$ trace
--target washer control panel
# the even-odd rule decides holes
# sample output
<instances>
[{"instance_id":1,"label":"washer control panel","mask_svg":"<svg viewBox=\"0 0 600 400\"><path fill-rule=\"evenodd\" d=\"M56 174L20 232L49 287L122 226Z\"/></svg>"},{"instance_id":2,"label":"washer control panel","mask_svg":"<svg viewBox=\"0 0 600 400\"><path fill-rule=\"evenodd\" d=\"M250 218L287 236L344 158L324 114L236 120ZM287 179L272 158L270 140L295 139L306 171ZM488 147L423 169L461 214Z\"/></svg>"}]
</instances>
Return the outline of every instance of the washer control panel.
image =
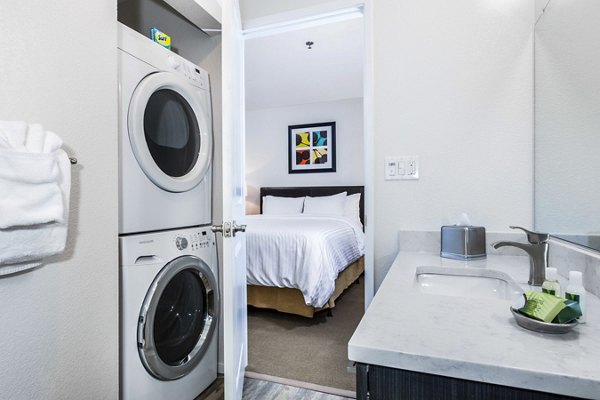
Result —
<instances>
[{"instance_id":1,"label":"washer control panel","mask_svg":"<svg viewBox=\"0 0 600 400\"><path fill-rule=\"evenodd\" d=\"M199 250L204 248L208 248L215 245L214 238L211 231L210 233L208 229L197 229L199 230L189 231L185 233L176 233L173 238L173 242L175 246L179 251L183 251L187 249L192 250Z\"/></svg>"},{"instance_id":2,"label":"washer control panel","mask_svg":"<svg viewBox=\"0 0 600 400\"><path fill-rule=\"evenodd\" d=\"M188 246L188 242L187 238L183 237L177 237L176 240L176 246L178 250L183 250L187 248Z\"/></svg>"}]
</instances>

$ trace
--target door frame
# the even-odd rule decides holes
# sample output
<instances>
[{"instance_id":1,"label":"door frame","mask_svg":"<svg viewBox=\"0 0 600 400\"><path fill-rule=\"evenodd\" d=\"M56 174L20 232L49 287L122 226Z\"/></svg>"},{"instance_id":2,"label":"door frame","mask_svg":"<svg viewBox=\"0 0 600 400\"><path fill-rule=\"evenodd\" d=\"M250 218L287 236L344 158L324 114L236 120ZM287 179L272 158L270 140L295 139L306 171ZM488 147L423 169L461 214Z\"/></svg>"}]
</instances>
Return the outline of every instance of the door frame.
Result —
<instances>
[{"instance_id":1,"label":"door frame","mask_svg":"<svg viewBox=\"0 0 600 400\"><path fill-rule=\"evenodd\" d=\"M374 0L364 0L363 7L364 41L363 64L363 117L364 135L363 140L364 152L365 220L365 273L364 277L365 283L365 312L369 306L375 294L375 251L374 247L375 229L375 176L376 172L375 159L375 132L374 115L375 107L374 84L374 51L373 41L374 19L373 6Z\"/></svg>"},{"instance_id":2,"label":"door frame","mask_svg":"<svg viewBox=\"0 0 600 400\"><path fill-rule=\"evenodd\" d=\"M374 78L373 45L372 41L374 24L373 19L373 0L362 0L356 6L331 10L325 4L321 8L322 12L311 16L306 16L302 10L285 13L285 21L278 20L276 15L268 17L268 23L258 26L251 20L248 29L242 28L242 36L244 47L246 40L279 32L284 32L302 26L329 23L344 18L353 13L360 12L362 15L364 31L363 66L363 134L364 164L363 168L365 193L364 197L365 233L365 270L364 277L365 285L364 302L366 311L375 294L375 263L374 250L375 216L374 208L375 196L375 174L374 115Z\"/></svg>"}]
</instances>

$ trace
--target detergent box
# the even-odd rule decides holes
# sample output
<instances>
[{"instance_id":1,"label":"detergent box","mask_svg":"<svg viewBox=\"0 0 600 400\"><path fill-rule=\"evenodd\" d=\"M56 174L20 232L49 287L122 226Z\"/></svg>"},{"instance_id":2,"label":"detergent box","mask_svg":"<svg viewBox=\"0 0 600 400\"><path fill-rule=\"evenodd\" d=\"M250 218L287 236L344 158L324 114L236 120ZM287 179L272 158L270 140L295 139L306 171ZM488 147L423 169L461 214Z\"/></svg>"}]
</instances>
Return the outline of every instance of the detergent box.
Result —
<instances>
[{"instance_id":1,"label":"detergent box","mask_svg":"<svg viewBox=\"0 0 600 400\"><path fill-rule=\"evenodd\" d=\"M153 41L159 44L168 49L171 49L171 37L163 32L159 30L155 27L154 26L151 30L151 37Z\"/></svg>"}]
</instances>

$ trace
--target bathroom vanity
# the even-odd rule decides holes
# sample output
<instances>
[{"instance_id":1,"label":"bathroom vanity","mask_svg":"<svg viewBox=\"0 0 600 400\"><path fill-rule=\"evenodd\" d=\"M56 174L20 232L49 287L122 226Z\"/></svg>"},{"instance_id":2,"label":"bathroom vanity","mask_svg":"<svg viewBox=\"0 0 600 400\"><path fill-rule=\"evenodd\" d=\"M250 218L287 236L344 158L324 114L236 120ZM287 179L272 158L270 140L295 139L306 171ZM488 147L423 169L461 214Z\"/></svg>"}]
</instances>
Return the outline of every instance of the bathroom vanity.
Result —
<instances>
[{"instance_id":1,"label":"bathroom vanity","mask_svg":"<svg viewBox=\"0 0 600 400\"><path fill-rule=\"evenodd\" d=\"M578 325L570 333L551 335L526 330L517 325L509 309L515 295L515 283L524 290L528 289L529 257L489 255L487 259L475 261L463 261L444 259L435 254L400 251L348 345L349 359L357 362L357 399L535 399L600 398L600 300L588 292L587 323ZM442 279L423 274L437 270ZM444 271L450 272L449 279Z\"/></svg>"}]
</instances>

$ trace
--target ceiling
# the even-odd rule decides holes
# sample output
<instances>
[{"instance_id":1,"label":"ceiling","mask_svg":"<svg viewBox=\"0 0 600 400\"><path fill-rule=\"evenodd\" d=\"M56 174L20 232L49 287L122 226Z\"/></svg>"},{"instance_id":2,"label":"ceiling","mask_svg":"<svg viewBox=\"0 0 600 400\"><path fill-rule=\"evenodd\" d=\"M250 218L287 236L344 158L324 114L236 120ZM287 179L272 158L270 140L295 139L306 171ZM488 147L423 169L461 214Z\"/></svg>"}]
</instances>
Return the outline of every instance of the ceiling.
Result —
<instances>
[{"instance_id":1,"label":"ceiling","mask_svg":"<svg viewBox=\"0 0 600 400\"><path fill-rule=\"evenodd\" d=\"M362 97L363 54L364 46L362 18L354 18L341 21L271 34L246 40L245 52L246 109L261 109ZM307 41L315 42L310 50L305 46Z\"/></svg>"}]
</instances>

